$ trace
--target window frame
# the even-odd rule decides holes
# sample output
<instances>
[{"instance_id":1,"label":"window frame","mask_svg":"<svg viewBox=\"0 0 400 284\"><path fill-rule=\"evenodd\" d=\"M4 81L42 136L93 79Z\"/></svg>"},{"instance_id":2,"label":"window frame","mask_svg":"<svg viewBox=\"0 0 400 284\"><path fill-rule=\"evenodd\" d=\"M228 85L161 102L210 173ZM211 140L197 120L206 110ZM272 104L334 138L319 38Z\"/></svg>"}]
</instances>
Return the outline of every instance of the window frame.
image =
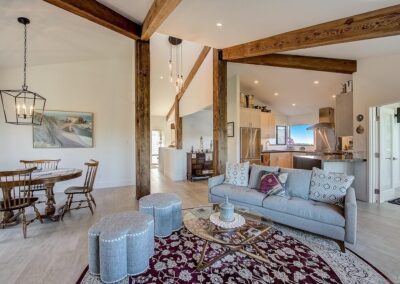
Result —
<instances>
[{"instance_id":1,"label":"window frame","mask_svg":"<svg viewBox=\"0 0 400 284\"><path fill-rule=\"evenodd\" d=\"M297 124L289 125L287 129L288 133L288 137L292 138L293 139L291 136L291 127L296 126L310 126L313 124L304 123L301 123ZM313 143L311 144L297 143L291 144L294 146L306 146L304 147L311 146L315 146L315 134L312 130L311 132L313 136Z\"/></svg>"},{"instance_id":2,"label":"window frame","mask_svg":"<svg viewBox=\"0 0 400 284\"><path fill-rule=\"evenodd\" d=\"M276 134L276 138L275 145L286 145L287 144L288 132L288 126L282 125L276 125L276 130L275 128ZM278 132L279 134L278 128L284 128L285 130L285 136L284 143L282 144L283 143L278 143L279 139Z\"/></svg>"}]
</instances>

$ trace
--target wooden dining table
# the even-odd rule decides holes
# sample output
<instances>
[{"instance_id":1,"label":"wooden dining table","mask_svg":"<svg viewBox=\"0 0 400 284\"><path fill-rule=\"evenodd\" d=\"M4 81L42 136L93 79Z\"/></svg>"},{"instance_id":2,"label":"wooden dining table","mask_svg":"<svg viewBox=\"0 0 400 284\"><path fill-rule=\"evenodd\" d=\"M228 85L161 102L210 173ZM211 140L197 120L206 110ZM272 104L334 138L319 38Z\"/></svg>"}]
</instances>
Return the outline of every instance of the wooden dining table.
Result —
<instances>
[{"instance_id":1,"label":"wooden dining table","mask_svg":"<svg viewBox=\"0 0 400 284\"><path fill-rule=\"evenodd\" d=\"M31 179L31 185L39 185L43 184L46 188L46 204L45 211L42 217L55 221L58 220L58 215L55 215L56 209L54 204L56 204L54 196L54 187L56 183L73 179L80 177L82 174L82 169L76 169L72 168L70 169L57 169L51 170L33 171ZM14 212L10 211L4 213L3 220L5 224L9 223L13 223ZM8 187L7 183L3 183L2 189L3 196L8 195L11 190L13 185L16 186L15 181L12 185L11 181ZM25 182L21 179L21 186Z\"/></svg>"}]
</instances>

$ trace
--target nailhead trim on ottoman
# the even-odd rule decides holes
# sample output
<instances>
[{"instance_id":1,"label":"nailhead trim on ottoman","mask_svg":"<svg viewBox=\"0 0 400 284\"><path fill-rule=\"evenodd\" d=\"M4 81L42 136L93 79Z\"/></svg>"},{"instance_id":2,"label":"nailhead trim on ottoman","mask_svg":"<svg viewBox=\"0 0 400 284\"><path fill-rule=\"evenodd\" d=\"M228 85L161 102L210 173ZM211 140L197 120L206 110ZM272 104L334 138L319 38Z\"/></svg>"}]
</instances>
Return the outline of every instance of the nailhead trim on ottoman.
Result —
<instances>
[{"instance_id":1,"label":"nailhead trim on ottoman","mask_svg":"<svg viewBox=\"0 0 400 284\"><path fill-rule=\"evenodd\" d=\"M89 273L100 276L101 281L105 283L113 283L121 280L130 275L136 275L145 272L149 266L149 260L154 254L154 221L153 217L147 214L135 211L130 212L124 212L111 215L104 217L96 224L91 227L88 232Z\"/></svg>"},{"instance_id":2,"label":"nailhead trim on ottoman","mask_svg":"<svg viewBox=\"0 0 400 284\"><path fill-rule=\"evenodd\" d=\"M173 231L179 230L182 226L182 201L176 194L172 193L156 193L146 196L142 197L139 201L139 211L145 213L152 215L154 218L155 236L160 237L166 237L172 234Z\"/></svg>"}]
</instances>

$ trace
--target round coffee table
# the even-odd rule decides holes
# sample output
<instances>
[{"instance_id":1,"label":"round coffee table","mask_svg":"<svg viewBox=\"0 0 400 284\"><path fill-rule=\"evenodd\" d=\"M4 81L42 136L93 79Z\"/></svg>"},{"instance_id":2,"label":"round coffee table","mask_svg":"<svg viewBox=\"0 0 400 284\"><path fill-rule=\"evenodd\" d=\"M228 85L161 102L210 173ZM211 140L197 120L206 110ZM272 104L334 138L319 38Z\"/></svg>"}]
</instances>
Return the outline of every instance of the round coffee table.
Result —
<instances>
[{"instance_id":1,"label":"round coffee table","mask_svg":"<svg viewBox=\"0 0 400 284\"><path fill-rule=\"evenodd\" d=\"M196 236L205 240L206 242L204 246L199 260L197 266L197 270L202 270L210 266L227 255L232 253L239 252L264 263L269 263L268 258L264 251L256 244L260 241L260 237L267 235L272 227L273 222L259 214L243 207L235 207L235 213L239 214L245 218L245 225L232 229L225 229L217 226L210 221L210 215L219 211L219 204L212 204L210 205L184 210L183 217L183 221L186 229ZM217 243L227 248L225 252L218 255L204 263L204 257L210 242ZM246 246L251 246L256 253L250 252L245 249Z\"/></svg>"}]
</instances>

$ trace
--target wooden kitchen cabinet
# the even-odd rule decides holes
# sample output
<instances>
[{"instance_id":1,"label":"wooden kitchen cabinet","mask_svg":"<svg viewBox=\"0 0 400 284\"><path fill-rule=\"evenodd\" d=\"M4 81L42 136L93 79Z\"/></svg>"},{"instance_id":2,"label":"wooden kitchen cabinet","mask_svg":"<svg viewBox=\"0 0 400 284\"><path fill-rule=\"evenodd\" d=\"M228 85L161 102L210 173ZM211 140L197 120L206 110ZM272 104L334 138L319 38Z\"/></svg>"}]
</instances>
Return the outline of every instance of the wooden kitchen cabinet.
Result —
<instances>
[{"instance_id":1,"label":"wooden kitchen cabinet","mask_svg":"<svg viewBox=\"0 0 400 284\"><path fill-rule=\"evenodd\" d=\"M283 168L292 168L293 166L293 156L291 152L280 152L278 153L270 153L270 166L278 167Z\"/></svg>"},{"instance_id":2,"label":"wooden kitchen cabinet","mask_svg":"<svg viewBox=\"0 0 400 284\"><path fill-rule=\"evenodd\" d=\"M261 124L261 111L257 109L245 108L241 108L240 111L240 127L245 127L260 128Z\"/></svg>"},{"instance_id":3,"label":"wooden kitchen cabinet","mask_svg":"<svg viewBox=\"0 0 400 284\"><path fill-rule=\"evenodd\" d=\"M349 136L353 136L353 93L351 92L337 95L336 97L335 122L335 126L336 136L339 137Z\"/></svg>"},{"instance_id":4,"label":"wooden kitchen cabinet","mask_svg":"<svg viewBox=\"0 0 400 284\"><path fill-rule=\"evenodd\" d=\"M272 113L261 112L261 120L260 118L261 124L261 137L262 139L266 139L275 138L276 134L275 132L276 130L276 122L275 115Z\"/></svg>"}]
</instances>

